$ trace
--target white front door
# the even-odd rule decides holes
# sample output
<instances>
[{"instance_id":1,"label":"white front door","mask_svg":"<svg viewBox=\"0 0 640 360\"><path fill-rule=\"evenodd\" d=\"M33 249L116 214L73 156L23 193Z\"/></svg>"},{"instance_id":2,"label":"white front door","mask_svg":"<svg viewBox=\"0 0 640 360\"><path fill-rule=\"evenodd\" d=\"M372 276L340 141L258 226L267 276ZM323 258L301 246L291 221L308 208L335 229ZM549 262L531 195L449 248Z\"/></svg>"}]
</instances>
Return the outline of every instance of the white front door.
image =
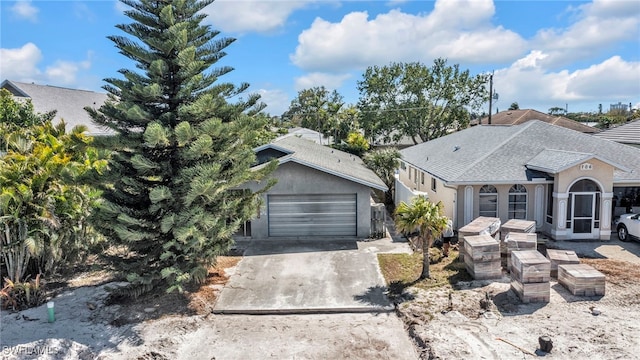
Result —
<instances>
[{"instance_id":1,"label":"white front door","mask_svg":"<svg viewBox=\"0 0 640 360\"><path fill-rule=\"evenodd\" d=\"M571 203L572 209L571 213L572 217L571 219L572 239L592 239L598 236L598 227L596 216L596 193L592 192L586 193L571 193Z\"/></svg>"}]
</instances>

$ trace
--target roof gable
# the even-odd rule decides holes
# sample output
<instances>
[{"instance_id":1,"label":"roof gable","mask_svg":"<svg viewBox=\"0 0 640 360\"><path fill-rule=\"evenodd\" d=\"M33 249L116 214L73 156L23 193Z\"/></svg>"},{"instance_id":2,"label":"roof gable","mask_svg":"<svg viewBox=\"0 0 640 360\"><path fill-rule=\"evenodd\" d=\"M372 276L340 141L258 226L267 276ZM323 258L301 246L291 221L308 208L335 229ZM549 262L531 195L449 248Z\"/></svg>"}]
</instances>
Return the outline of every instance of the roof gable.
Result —
<instances>
[{"instance_id":1,"label":"roof gable","mask_svg":"<svg viewBox=\"0 0 640 360\"><path fill-rule=\"evenodd\" d=\"M257 151L262 151L266 149L275 149L288 154L278 159L280 164L289 162L293 162L330 174L373 188L385 191L388 189L384 183L373 171L366 167L361 159L354 155L318 144L312 141L299 138L295 136L286 136L275 139L272 143L264 145L255 149Z\"/></svg>"},{"instance_id":2,"label":"roof gable","mask_svg":"<svg viewBox=\"0 0 640 360\"><path fill-rule=\"evenodd\" d=\"M617 164L594 154L550 149L545 149L526 163L527 168L545 172L552 174L556 174L579 164L593 159L597 159L614 167L626 171L630 171L626 167Z\"/></svg>"}]
</instances>

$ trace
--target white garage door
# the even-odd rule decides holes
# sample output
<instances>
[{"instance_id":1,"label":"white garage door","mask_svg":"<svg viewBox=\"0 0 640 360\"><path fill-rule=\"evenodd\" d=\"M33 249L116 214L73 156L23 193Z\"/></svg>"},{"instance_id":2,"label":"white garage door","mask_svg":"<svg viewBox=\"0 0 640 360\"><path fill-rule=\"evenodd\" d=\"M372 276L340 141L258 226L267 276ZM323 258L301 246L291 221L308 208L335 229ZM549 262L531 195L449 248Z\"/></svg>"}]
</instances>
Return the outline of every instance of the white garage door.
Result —
<instances>
[{"instance_id":1,"label":"white garage door","mask_svg":"<svg viewBox=\"0 0 640 360\"><path fill-rule=\"evenodd\" d=\"M356 194L308 194L304 195L268 195L268 204L269 236L276 237L322 236L356 236L357 232L356 201Z\"/></svg>"}]
</instances>

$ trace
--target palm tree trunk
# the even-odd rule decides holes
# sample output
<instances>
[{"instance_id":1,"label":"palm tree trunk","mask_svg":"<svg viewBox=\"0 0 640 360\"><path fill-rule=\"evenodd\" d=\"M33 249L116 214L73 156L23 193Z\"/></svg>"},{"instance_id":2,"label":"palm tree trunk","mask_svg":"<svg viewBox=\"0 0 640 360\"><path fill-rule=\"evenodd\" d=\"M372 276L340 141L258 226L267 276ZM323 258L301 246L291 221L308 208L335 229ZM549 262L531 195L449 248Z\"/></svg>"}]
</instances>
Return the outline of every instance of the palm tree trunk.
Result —
<instances>
[{"instance_id":1,"label":"palm tree trunk","mask_svg":"<svg viewBox=\"0 0 640 360\"><path fill-rule=\"evenodd\" d=\"M429 240L426 236L422 238L423 262L422 271L419 279L423 279L430 278L429 263L430 263L429 258L429 252L430 242Z\"/></svg>"}]
</instances>

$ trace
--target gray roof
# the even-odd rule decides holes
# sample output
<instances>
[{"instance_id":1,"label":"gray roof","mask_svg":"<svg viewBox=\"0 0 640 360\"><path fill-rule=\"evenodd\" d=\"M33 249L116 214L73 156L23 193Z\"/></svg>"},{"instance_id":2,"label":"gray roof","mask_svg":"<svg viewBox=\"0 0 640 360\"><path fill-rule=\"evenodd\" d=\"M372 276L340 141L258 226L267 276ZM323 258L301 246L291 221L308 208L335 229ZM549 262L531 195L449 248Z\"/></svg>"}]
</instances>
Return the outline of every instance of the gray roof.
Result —
<instances>
[{"instance_id":1,"label":"gray roof","mask_svg":"<svg viewBox=\"0 0 640 360\"><path fill-rule=\"evenodd\" d=\"M294 136L310 140L322 145L328 145L330 140L319 132L311 129L299 127L295 127L288 129L288 134L283 136Z\"/></svg>"},{"instance_id":2,"label":"gray roof","mask_svg":"<svg viewBox=\"0 0 640 360\"><path fill-rule=\"evenodd\" d=\"M4 80L0 87L9 90L16 98L30 99L36 112L41 113L45 113L54 110L58 110L53 122L56 123L63 119L67 125L67 132L77 125L84 125L88 127L88 134L96 136L114 134L111 130L104 128L93 122L91 118L84 109L86 107L99 108L107 99L107 94L84 90L79 90L47 85L39 85L31 83L25 83L14 81Z\"/></svg>"},{"instance_id":3,"label":"gray roof","mask_svg":"<svg viewBox=\"0 0 640 360\"><path fill-rule=\"evenodd\" d=\"M308 140L294 136L284 136L274 140L270 143L259 147L254 150L257 152L269 148L277 149L289 154L278 159L280 163L294 162L300 164L343 178L377 189L385 191L388 189L384 183L373 171L369 169L359 157L342 151L318 144L313 141Z\"/></svg>"},{"instance_id":4,"label":"gray roof","mask_svg":"<svg viewBox=\"0 0 640 360\"><path fill-rule=\"evenodd\" d=\"M547 173L552 173L578 163L583 159L596 158L615 166L614 182L640 182L640 149L610 141L572 130L535 120L531 120L523 124L510 126L482 125L469 128L401 151L403 160L435 176L448 183L468 184L477 183L514 183L531 181L535 178L545 178Z\"/></svg>"},{"instance_id":5,"label":"gray roof","mask_svg":"<svg viewBox=\"0 0 640 360\"><path fill-rule=\"evenodd\" d=\"M619 126L605 130L595 135L601 138L610 140L615 141L620 143L629 144L637 146L640 146L640 119L636 119L621 126Z\"/></svg>"}]
</instances>

